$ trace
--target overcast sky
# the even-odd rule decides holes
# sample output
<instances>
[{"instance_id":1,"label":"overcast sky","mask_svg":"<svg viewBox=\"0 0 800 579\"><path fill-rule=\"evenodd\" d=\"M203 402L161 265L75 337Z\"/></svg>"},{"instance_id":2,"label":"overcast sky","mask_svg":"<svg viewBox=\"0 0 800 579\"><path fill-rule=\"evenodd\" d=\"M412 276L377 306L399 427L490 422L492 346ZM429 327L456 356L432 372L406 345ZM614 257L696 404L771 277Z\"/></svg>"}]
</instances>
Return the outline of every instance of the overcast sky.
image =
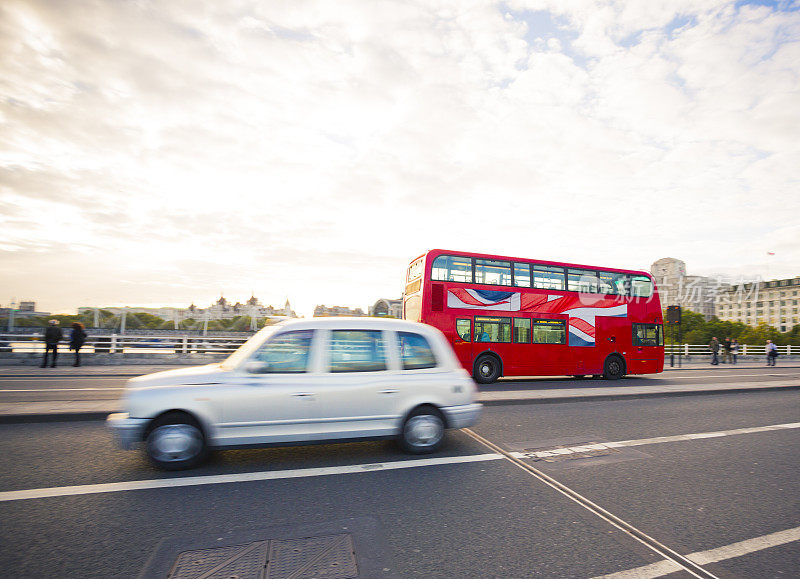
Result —
<instances>
[{"instance_id":1,"label":"overcast sky","mask_svg":"<svg viewBox=\"0 0 800 579\"><path fill-rule=\"evenodd\" d=\"M80 305L208 305L222 294L231 301L245 301L252 292L264 303L281 307L288 297L298 314L310 315L317 303L365 308L379 298L400 297L407 263L427 249L438 247L644 270L662 256L684 259L689 273L779 277L800 276L800 1L657 0L622 2L594 0L249 2L149 1L2 1L0 11L0 304L34 299L41 311L70 312Z\"/></svg>"}]
</instances>

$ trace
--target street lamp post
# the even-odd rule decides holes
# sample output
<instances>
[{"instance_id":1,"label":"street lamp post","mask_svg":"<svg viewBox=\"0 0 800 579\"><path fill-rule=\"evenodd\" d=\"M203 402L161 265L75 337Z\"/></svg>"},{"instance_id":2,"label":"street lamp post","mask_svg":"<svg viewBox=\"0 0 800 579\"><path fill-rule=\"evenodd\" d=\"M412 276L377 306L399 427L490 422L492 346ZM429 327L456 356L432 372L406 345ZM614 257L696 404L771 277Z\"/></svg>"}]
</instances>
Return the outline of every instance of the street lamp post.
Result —
<instances>
[{"instance_id":1,"label":"street lamp post","mask_svg":"<svg viewBox=\"0 0 800 579\"><path fill-rule=\"evenodd\" d=\"M8 333L12 333L14 329L14 318L16 302L13 297L9 308L8 327Z\"/></svg>"}]
</instances>

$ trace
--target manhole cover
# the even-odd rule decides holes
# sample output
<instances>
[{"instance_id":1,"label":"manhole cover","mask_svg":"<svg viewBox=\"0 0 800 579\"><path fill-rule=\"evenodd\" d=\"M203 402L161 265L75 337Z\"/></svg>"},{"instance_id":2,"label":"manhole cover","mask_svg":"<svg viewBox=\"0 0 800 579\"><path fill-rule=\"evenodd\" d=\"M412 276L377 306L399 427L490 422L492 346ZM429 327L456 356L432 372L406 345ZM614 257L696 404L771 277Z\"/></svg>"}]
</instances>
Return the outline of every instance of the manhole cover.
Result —
<instances>
[{"instance_id":1,"label":"manhole cover","mask_svg":"<svg viewBox=\"0 0 800 579\"><path fill-rule=\"evenodd\" d=\"M168 579L309 579L313 578L336 579L350 579L358 576L352 538L350 533L326 536L292 539L258 541L239 545L189 551L180 554L168 575Z\"/></svg>"},{"instance_id":2,"label":"manhole cover","mask_svg":"<svg viewBox=\"0 0 800 579\"><path fill-rule=\"evenodd\" d=\"M336 535L310 538L271 541L267 577L271 579L276 578L310 578L323 577L327 579L344 579L358 576L351 534Z\"/></svg>"}]
</instances>

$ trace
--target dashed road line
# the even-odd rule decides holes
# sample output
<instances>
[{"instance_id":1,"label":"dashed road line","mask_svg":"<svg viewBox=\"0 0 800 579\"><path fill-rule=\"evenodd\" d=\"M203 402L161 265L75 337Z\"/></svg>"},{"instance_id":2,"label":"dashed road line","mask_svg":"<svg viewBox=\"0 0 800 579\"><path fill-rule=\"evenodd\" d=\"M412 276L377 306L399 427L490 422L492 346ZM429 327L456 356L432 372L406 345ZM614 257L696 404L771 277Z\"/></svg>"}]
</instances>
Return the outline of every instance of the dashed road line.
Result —
<instances>
[{"instance_id":1,"label":"dashed road line","mask_svg":"<svg viewBox=\"0 0 800 579\"><path fill-rule=\"evenodd\" d=\"M692 553L685 557L700 565L705 565L742 556L762 550L800 540L800 527L797 527L742 541L725 546L705 551ZM665 560L637 568L596 577L593 579L655 579L682 570L680 566L669 560Z\"/></svg>"},{"instance_id":2,"label":"dashed road line","mask_svg":"<svg viewBox=\"0 0 800 579\"><path fill-rule=\"evenodd\" d=\"M533 459L581 453L600 450L655 444L686 441L755 433L780 430L800 428L800 422L737 429L681 435L657 437L645 439L626 440L613 442L597 443L538 451L522 452L515 452L509 453L516 458L529 458Z\"/></svg>"}]
</instances>

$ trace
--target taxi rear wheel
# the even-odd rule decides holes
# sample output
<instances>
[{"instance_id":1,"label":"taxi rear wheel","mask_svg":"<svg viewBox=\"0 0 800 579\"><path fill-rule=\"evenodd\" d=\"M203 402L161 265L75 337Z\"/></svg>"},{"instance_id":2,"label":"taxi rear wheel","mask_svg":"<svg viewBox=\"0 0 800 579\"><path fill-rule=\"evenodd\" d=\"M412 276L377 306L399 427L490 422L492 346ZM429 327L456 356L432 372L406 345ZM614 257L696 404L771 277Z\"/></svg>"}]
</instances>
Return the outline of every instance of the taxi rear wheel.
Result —
<instances>
[{"instance_id":1,"label":"taxi rear wheel","mask_svg":"<svg viewBox=\"0 0 800 579\"><path fill-rule=\"evenodd\" d=\"M181 413L170 413L157 418L151 424L146 439L145 451L151 463L159 469L171 471L188 469L199 465L207 456L208 450L204 434L199 424L191 416Z\"/></svg>"},{"instance_id":2,"label":"taxi rear wheel","mask_svg":"<svg viewBox=\"0 0 800 579\"><path fill-rule=\"evenodd\" d=\"M398 441L402 449L413 454L431 453L439 449L443 443L445 430L444 418L436 408L426 406L418 408L411 412L403 423Z\"/></svg>"}]
</instances>

